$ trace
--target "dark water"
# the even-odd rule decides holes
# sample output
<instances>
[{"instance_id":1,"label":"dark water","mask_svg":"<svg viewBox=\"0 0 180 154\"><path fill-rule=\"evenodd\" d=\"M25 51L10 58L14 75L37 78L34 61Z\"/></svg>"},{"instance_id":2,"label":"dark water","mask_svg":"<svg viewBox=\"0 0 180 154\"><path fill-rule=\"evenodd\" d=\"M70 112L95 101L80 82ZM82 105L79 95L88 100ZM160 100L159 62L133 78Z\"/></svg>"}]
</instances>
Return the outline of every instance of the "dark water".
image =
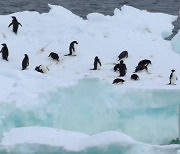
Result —
<instances>
[{"instance_id":1,"label":"dark water","mask_svg":"<svg viewBox=\"0 0 180 154\"><path fill-rule=\"evenodd\" d=\"M112 15L115 8L121 8L121 6L126 5L132 6L140 9L147 10L150 12L160 12L175 15L179 15L180 7L180 0L4 0L0 0L0 14L3 15L21 11L37 11L41 13L50 11L49 10L49 8L47 4L61 5L74 13L86 19L86 15L93 12L97 12L101 13L105 15ZM176 28L172 31L175 35L180 28L180 21L179 17L177 21L173 23L175 27Z\"/></svg>"}]
</instances>

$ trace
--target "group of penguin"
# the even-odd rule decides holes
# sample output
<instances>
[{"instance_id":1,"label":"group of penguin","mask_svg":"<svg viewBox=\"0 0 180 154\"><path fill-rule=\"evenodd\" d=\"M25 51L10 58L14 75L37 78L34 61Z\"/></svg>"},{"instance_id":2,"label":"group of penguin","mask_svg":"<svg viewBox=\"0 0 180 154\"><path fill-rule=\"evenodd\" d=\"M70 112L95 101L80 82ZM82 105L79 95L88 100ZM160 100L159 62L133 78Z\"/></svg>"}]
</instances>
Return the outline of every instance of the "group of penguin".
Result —
<instances>
[{"instance_id":1,"label":"group of penguin","mask_svg":"<svg viewBox=\"0 0 180 154\"><path fill-rule=\"evenodd\" d=\"M120 75L118 76L122 77L125 76L127 71L126 64L125 65L123 59L128 58L128 51L123 51L119 54L118 58L120 62L119 64L115 64L114 69L113 67L114 71L114 72L119 71ZM131 75L130 79L133 80L139 80L139 76L135 73L137 72L145 70L148 74L148 68L147 68L149 64L153 64L150 62L152 61L148 59L144 59L140 61L135 69L134 73ZM167 84L171 85L175 85L176 83L177 78L176 73L174 69L173 70L172 68L171 73L169 77L169 81L171 81ZM115 78L112 84L119 84L119 83L123 84L125 81L125 80L120 78L116 78L116 80Z\"/></svg>"},{"instance_id":2,"label":"group of penguin","mask_svg":"<svg viewBox=\"0 0 180 154\"><path fill-rule=\"evenodd\" d=\"M13 29L13 32L17 35L19 24L22 27L21 23L19 23L15 16L12 16L12 21L9 25L8 27L13 26L12 31ZM2 52L2 59L8 61L9 52L8 49L7 45L4 43L0 45L2 45L3 46L0 52L1 54ZM75 50L75 45L79 43L76 41L72 41L70 44L69 49L69 53L63 56L76 56L75 52L76 48ZM41 73L45 73L49 71L49 68L47 66L43 65L38 65L40 66L36 66L35 69L36 71ZM22 61L22 70L25 70L29 65L29 58L27 54L24 54L24 57ZM53 52L51 52L48 57L50 57L55 60L59 62L59 55L57 53Z\"/></svg>"},{"instance_id":3,"label":"group of penguin","mask_svg":"<svg viewBox=\"0 0 180 154\"><path fill-rule=\"evenodd\" d=\"M124 59L128 58L128 51L122 51L119 55L118 57L118 61L120 61L117 65L116 63L113 69L114 69L114 73L115 72L119 71L119 75L120 73L119 77L123 77L125 76L127 72L127 68L125 62L124 64ZM152 63L151 62L151 61L147 59L144 59L140 61L135 69L134 73L131 75L130 79L133 80L139 80L139 76L135 73L137 72L145 70L148 72L147 66ZM113 84L117 84L121 83L121 84L125 82L125 80L124 79L116 78L115 80L114 78Z\"/></svg>"},{"instance_id":4,"label":"group of penguin","mask_svg":"<svg viewBox=\"0 0 180 154\"><path fill-rule=\"evenodd\" d=\"M22 27L22 26L17 20L15 16L12 16L12 22L7 26L9 27L13 25L13 31L16 35L17 33L19 25ZM8 49L7 45L4 43L0 45L2 45L3 46L0 52L1 54L2 52L2 59L3 59L7 61L8 61L9 52Z\"/></svg>"},{"instance_id":5,"label":"group of penguin","mask_svg":"<svg viewBox=\"0 0 180 154\"><path fill-rule=\"evenodd\" d=\"M127 70L126 65L123 60L126 58L128 58L128 51L124 51L119 54L118 59L121 62L117 64L116 63L113 69L114 69L114 73L115 72L119 71L120 77L122 77L126 75ZM135 73L144 70L146 70L148 73L148 69L147 67L150 63L151 65L151 61L147 59L144 59L140 61L135 69L134 73L132 74L130 78L133 80L139 80L139 76ZM12 21L9 25L8 27L13 26L13 32L17 35L19 25L22 27L21 23L19 23L15 16L12 16ZM69 48L69 53L63 56L76 56L76 45L79 43L76 41L74 41L70 43ZM0 45L2 45L3 46L0 52L1 54L2 52L2 59L8 61L8 59L9 53L7 45L4 43ZM169 79L170 80L169 84L171 84L175 85L176 83L177 78L175 70L173 69L171 72ZM27 54L24 54L24 57L22 61L22 70L25 70L29 65L29 58ZM99 70L101 66L101 64L100 60L98 56L97 55L94 59L94 68L93 68L89 70ZM43 65L40 65L35 67L35 70L41 73L45 73L49 71L49 69L47 66ZM53 52L51 52L48 57L50 57L55 60L59 62L59 57L57 53ZM121 83L121 84L125 82L125 80L120 78L115 78L112 84L117 84Z\"/></svg>"}]
</instances>

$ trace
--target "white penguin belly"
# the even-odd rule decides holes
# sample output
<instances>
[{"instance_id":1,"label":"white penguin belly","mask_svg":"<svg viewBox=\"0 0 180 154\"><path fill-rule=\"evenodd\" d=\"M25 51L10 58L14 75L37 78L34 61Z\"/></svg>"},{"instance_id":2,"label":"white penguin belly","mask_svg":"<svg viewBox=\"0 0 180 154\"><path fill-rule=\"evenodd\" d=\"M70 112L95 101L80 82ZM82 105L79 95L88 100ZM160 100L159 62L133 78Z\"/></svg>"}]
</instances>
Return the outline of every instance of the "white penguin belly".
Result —
<instances>
[{"instance_id":1,"label":"white penguin belly","mask_svg":"<svg viewBox=\"0 0 180 154\"><path fill-rule=\"evenodd\" d=\"M97 70L100 70L101 66L98 62L97 65Z\"/></svg>"},{"instance_id":2,"label":"white penguin belly","mask_svg":"<svg viewBox=\"0 0 180 154\"><path fill-rule=\"evenodd\" d=\"M40 69L41 69L43 73L47 73L49 70L46 66L42 65L41 64Z\"/></svg>"},{"instance_id":3,"label":"white penguin belly","mask_svg":"<svg viewBox=\"0 0 180 154\"><path fill-rule=\"evenodd\" d=\"M171 84L175 84L177 79L176 74L174 72L171 79Z\"/></svg>"},{"instance_id":4,"label":"white penguin belly","mask_svg":"<svg viewBox=\"0 0 180 154\"><path fill-rule=\"evenodd\" d=\"M74 44L74 50L72 50L72 55L75 56L76 54L77 48L77 44Z\"/></svg>"}]
</instances>

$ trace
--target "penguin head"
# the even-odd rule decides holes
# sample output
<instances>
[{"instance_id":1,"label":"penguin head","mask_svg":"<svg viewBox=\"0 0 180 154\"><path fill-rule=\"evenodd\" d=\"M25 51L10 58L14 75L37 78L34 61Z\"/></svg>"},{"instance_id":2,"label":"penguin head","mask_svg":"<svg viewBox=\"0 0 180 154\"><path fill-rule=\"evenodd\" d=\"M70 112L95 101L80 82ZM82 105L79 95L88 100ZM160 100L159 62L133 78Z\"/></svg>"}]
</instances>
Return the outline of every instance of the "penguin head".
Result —
<instances>
[{"instance_id":1,"label":"penguin head","mask_svg":"<svg viewBox=\"0 0 180 154\"><path fill-rule=\"evenodd\" d=\"M14 21L18 21L17 20L15 16L11 16Z\"/></svg>"},{"instance_id":2,"label":"penguin head","mask_svg":"<svg viewBox=\"0 0 180 154\"><path fill-rule=\"evenodd\" d=\"M78 44L78 42L77 41L73 41L74 44Z\"/></svg>"},{"instance_id":3,"label":"penguin head","mask_svg":"<svg viewBox=\"0 0 180 154\"><path fill-rule=\"evenodd\" d=\"M173 70L172 68L171 72L175 72L174 68Z\"/></svg>"},{"instance_id":4,"label":"penguin head","mask_svg":"<svg viewBox=\"0 0 180 154\"><path fill-rule=\"evenodd\" d=\"M26 54L23 55L26 57L28 57L28 55Z\"/></svg>"},{"instance_id":5,"label":"penguin head","mask_svg":"<svg viewBox=\"0 0 180 154\"><path fill-rule=\"evenodd\" d=\"M1 45L5 47L7 45L5 43L1 44Z\"/></svg>"},{"instance_id":6,"label":"penguin head","mask_svg":"<svg viewBox=\"0 0 180 154\"><path fill-rule=\"evenodd\" d=\"M16 19L16 17L14 16L10 16L14 19Z\"/></svg>"},{"instance_id":7,"label":"penguin head","mask_svg":"<svg viewBox=\"0 0 180 154\"><path fill-rule=\"evenodd\" d=\"M50 57L51 56L53 52L51 52L48 57Z\"/></svg>"},{"instance_id":8,"label":"penguin head","mask_svg":"<svg viewBox=\"0 0 180 154\"><path fill-rule=\"evenodd\" d=\"M123 60L121 60L120 63L123 64Z\"/></svg>"},{"instance_id":9,"label":"penguin head","mask_svg":"<svg viewBox=\"0 0 180 154\"><path fill-rule=\"evenodd\" d=\"M39 70L39 66L36 66L34 70L38 71Z\"/></svg>"}]
</instances>

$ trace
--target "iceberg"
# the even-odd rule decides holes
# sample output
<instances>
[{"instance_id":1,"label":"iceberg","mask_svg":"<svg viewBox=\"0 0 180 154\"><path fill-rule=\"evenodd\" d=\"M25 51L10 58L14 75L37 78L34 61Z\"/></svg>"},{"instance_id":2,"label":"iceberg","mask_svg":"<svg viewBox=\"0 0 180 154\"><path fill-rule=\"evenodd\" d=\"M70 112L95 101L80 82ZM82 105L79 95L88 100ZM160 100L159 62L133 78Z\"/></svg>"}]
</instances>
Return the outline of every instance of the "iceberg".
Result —
<instances>
[{"instance_id":1,"label":"iceberg","mask_svg":"<svg viewBox=\"0 0 180 154\"><path fill-rule=\"evenodd\" d=\"M49 4L50 10L48 13L41 13L30 11L18 12L13 14L0 16L0 42L7 44L9 51L9 62L0 60L0 75L1 87L0 110L0 153L6 154L43 153L109 153L157 154L178 154L179 145L168 145L171 140L178 137L178 107L180 103L180 82L178 79L176 85L168 85L171 70L175 68L178 78L180 75L180 59L178 42L179 40L179 32L171 41L163 39L171 35L173 27L172 23L178 18L176 16L160 13L150 13L145 10L141 10L128 6L124 6L120 9L115 9L112 16L95 13L88 14L86 20L82 19L63 7ZM118 56L120 51L128 50L129 57L124 62L127 66L127 75L124 77L125 83L121 85L113 85L112 82L119 74L113 71L114 64L118 62ZM140 80L136 81L129 80L138 63L141 59L150 59L153 64L148 66L149 72L142 72L138 73ZM11 20L11 16L15 16L22 25L19 29L17 36L7 27ZM78 41L77 56L63 56L68 53L69 44L74 40ZM90 69L93 65L93 60L96 55L100 58L102 65L100 70L95 71ZM26 70L21 71L21 63L25 53L29 56L30 64ZM34 70L34 68L42 64L48 66L49 70L45 75ZM59 62L54 61L48 57L50 52L57 52L60 58Z\"/></svg>"},{"instance_id":2,"label":"iceberg","mask_svg":"<svg viewBox=\"0 0 180 154\"><path fill-rule=\"evenodd\" d=\"M179 45L180 39L180 32L178 32L173 38L171 42L172 43L172 47L173 51L174 51L179 54L180 52L180 43Z\"/></svg>"}]
</instances>

